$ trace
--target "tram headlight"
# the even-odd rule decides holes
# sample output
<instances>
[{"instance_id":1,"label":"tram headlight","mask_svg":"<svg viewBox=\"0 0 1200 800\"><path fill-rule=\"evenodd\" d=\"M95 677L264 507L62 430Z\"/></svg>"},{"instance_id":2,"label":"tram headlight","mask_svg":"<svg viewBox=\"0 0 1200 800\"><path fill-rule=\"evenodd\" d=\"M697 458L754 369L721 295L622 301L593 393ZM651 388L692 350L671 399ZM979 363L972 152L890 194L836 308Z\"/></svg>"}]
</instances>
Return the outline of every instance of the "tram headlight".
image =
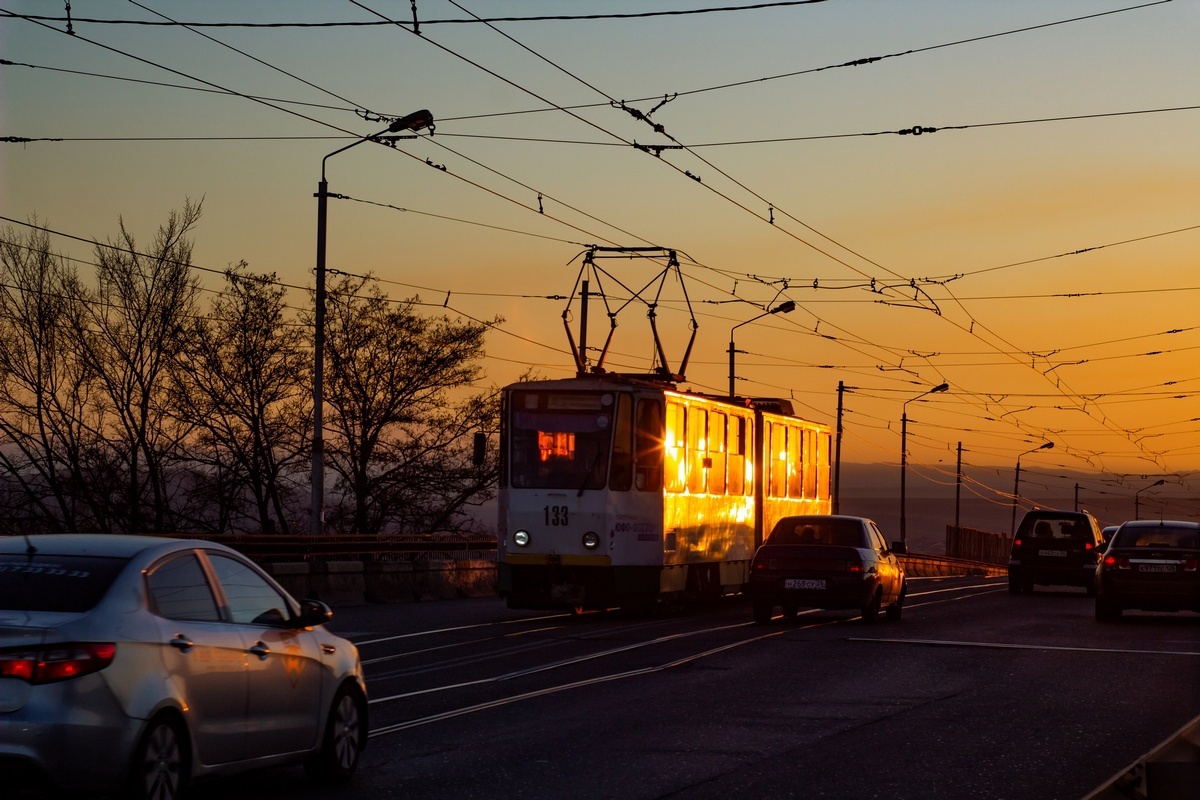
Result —
<instances>
[{"instance_id":1,"label":"tram headlight","mask_svg":"<svg viewBox=\"0 0 1200 800\"><path fill-rule=\"evenodd\" d=\"M530 536L528 532L524 530L518 530L513 535L513 540L516 545L523 547L528 545L530 540Z\"/></svg>"},{"instance_id":2,"label":"tram headlight","mask_svg":"<svg viewBox=\"0 0 1200 800\"><path fill-rule=\"evenodd\" d=\"M599 544L599 537L594 531L587 531L582 538L582 542L585 548L590 549L595 549Z\"/></svg>"}]
</instances>

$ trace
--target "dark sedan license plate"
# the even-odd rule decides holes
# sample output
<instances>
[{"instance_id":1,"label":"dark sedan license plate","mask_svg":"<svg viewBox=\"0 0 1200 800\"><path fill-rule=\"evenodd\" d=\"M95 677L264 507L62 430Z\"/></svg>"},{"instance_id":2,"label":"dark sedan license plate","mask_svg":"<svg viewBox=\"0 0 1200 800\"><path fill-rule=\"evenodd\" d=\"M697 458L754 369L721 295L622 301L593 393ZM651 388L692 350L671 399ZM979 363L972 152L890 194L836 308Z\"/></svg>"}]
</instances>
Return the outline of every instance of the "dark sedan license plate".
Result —
<instances>
[{"instance_id":1,"label":"dark sedan license plate","mask_svg":"<svg viewBox=\"0 0 1200 800\"><path fill-rule=\"evenodd\" d=\"M1064 550L1044 549L1039 551L1039 555L1043 557L1066 557L1068 553Z\"/></svg>"},{"instance_id":2,"label":"dark sedan license plate","mask_svg":"<svg viewBox=\"0 0 1200 800\"><path fill-rule=\"evenodd\" d=\"M1138 567L1139 572L1154 573L1172 573L1176 572L1176 566L1171 564L1140 564Z\"/></svg>"},{"instance_id":3,"label":"dark sedan license plate","mask_svg":"<svg viewBox=\"0 0 1200 800\"><path fill-rule=\"evenodd\" d=\"M784 584L784 589L795 590L826 590L826 579L785 579Z\"/></svg>"}]
</instances>

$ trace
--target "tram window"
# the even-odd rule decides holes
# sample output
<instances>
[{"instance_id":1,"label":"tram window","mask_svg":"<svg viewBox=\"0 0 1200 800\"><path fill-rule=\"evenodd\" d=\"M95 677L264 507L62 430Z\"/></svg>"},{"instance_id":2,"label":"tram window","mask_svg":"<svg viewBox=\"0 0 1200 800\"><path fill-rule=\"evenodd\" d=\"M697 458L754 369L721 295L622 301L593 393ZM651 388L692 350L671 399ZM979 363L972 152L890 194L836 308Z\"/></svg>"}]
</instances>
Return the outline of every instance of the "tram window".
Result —
<instances>
[{"instance_id":1,"label":"tram window","mask_svg":"<svg viewBox=\"0 0 1200 800\"><path fill-rule=\"evenodd\" d=\"M708 455L711 465L708 471L708 491L715 494L724 494L726 490L726 451L727 417L724 413L714 411L709 414L709 424Z\"/></svg>"},{"instance_id":2,"label":"tram window","mask_svg":"<svg viewBox=\"0 0 1200 800\"><path fill-rule=\"evenodd\" d=\"M818 474L817 497L824 498L829 498L831 490L830 485L830 465L832 460L830 450L833 444L832 438L816 432L815 437L818 443L815 449L817 453L818 465Z\"/></svg>"},{"instance_id":3,"label":"tram window","mask_svg":"<svg viewBox=\"0 0 1200 800\"><path fill-rule=\"evenodd\" d=\"M706 409L693 407L688 409L687 443L688 481L688 491L692 493L702 493L706 491L706 472L705 465L708 459L707 444L708 415Z\"/></svg>"},{"instance_id":4,"label":"tram window","mask_svg":"<svg viewBox=\"0 0 1200 800\"><path fill-rule=\"evenodd\" d=\"M746 494L746 442L747 426L745 417L730 417L729 422L729 429L727 450L728 474L727 489L729 494L736 495Z\"/></svg>"},{"instance_id":5,"label":"tram window","mask_svg":"<svg viewBox=\"0 0 1200 800\"><path fill-rule=\"evenodd\" d=\"M811 498L818 496L818 468L819 454L817 446L817 431L807 430L803 433L805 441L804 454L804 495Z\"/></svg>"},{"instance_id":6,"label":"tram window","mask_svg":"<svg viewBox=\"0 0 1200 800\"><path fill-rule=\"evenodd\" d=\"M662 407L658 400L638 400L637 411L637 422L635 430L636 488L641 491L661 491L663 482L663 430Z\"/></svg>"},{"instance_id":7,"label":"tram window","mask_svg":"<svg viewBox=\"0 0 1200 800\"><path fill-rule=\"evenodd\" d=\"M665 445L665 487L668 492L683 492L686 485L685 432L686 409L681 405L670 403L667 406Z\"/></svg>"},{"instance_id":8,"label":"tram window","mask_svg":"<svg viewBox=\"0 0 1200 800\"><path fill-rule=\"evenodd\" d=\"M787 447L787 426L782 424L769 423L768 431L770 436L769 459L769 478L768 495L774 497L786 497L787 493L788 454Z\"/></svg>"},{"instance_id":9,"label":"tram window","mask_svg":"<svg viewBox=\"0 0 1200 800\"><path fill-rule=\"evenodd\" d=\"M614 423L612 459L610 477L610 488L617 491L628 491L631 487L633 475L633 438L632 399L629 394L621 393L617 395L617 405Z\"/></svg>"},{"instance_id":10,"label":"tram window","mask_svg":"<svg viewBox=\"0 0 1200 800\"><path fill-rule=\"evenodd\" d=\"M510 465L510 485L515 488L600 489L606 486L613 428L613 395L609 393L547 395L529 391L513 393L509 431Z\"/></svg>"},{"instance_id":11,"label":"tram window","mask_svg":"<svg viewBox=\"0 0 1200 800\"><path fill-rule=\"evenodd\" d=\"M804 478L805 474L804 453L804 443L803 432L792 426L789 430L788 445L788 496L792 498L804 498Z\"/></svg>"}]
</instances>

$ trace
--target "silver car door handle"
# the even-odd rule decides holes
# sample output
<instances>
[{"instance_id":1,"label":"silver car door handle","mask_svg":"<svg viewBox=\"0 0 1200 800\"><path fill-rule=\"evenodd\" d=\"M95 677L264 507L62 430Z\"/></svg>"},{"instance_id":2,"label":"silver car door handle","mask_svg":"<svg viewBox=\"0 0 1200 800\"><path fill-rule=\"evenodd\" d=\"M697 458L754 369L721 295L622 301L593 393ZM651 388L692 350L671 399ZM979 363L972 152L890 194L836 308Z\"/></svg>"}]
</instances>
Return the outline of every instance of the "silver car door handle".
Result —
<instances>
[{"instance_id":1,"label":"silver car door handle","mask_svg":"<svg viewBox=\"0 0 1200 800\"><path fill-rule=\"evenodd\" d=\"M258 656L260 660L264 660L269 656L271 651L267 645L260 641L257 641L255 645L249 648L249 652Z\"/></svg>"},{"instance_id":2,"label":"silver car door handle","mask_svg":"<svg viewBox=\"0 0 1200 800\"><path fill-rule=\"evenodd\" d=\"M194 646L194 642L186 637L182 634L178 634L169 641L169 645L178 649L183 652L187 652Z\"/></svg>"}]
</instances>

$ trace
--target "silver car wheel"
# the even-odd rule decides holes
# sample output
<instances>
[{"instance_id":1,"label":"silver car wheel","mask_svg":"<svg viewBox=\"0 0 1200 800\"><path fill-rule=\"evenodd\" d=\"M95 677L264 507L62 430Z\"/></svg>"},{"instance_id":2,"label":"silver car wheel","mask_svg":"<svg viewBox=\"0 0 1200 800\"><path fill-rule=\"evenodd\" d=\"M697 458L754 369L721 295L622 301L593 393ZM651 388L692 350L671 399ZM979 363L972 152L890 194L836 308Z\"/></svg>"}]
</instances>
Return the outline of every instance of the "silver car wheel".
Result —
<instances>
[{"instance_id":1,"label":"silver car wheel","mask_svg":"<svg viewBox=\"0 0 1200 800\"><path fill-rule=\"evenodd\" d=\"M145 737L143 746L135 765L134 787L139 796L152 800L174 800L179 796L183 778L183 761L178 734L174 726L166 720L160 719L154 722Z\"/></svg>"},{"instance_id":2,"label":"silver car wheel","mask_svg":"<svg viewBox=\"0 0 1200 800\"><path fill-rule=\"evenodd\" d=\"M347 693L341 697L335 710L333 723L334 753L338 766L344 770L351 770L356 764L361 746L360 737L360 724L357 704L354 697Z\"/></svg>"}]
</instances>

